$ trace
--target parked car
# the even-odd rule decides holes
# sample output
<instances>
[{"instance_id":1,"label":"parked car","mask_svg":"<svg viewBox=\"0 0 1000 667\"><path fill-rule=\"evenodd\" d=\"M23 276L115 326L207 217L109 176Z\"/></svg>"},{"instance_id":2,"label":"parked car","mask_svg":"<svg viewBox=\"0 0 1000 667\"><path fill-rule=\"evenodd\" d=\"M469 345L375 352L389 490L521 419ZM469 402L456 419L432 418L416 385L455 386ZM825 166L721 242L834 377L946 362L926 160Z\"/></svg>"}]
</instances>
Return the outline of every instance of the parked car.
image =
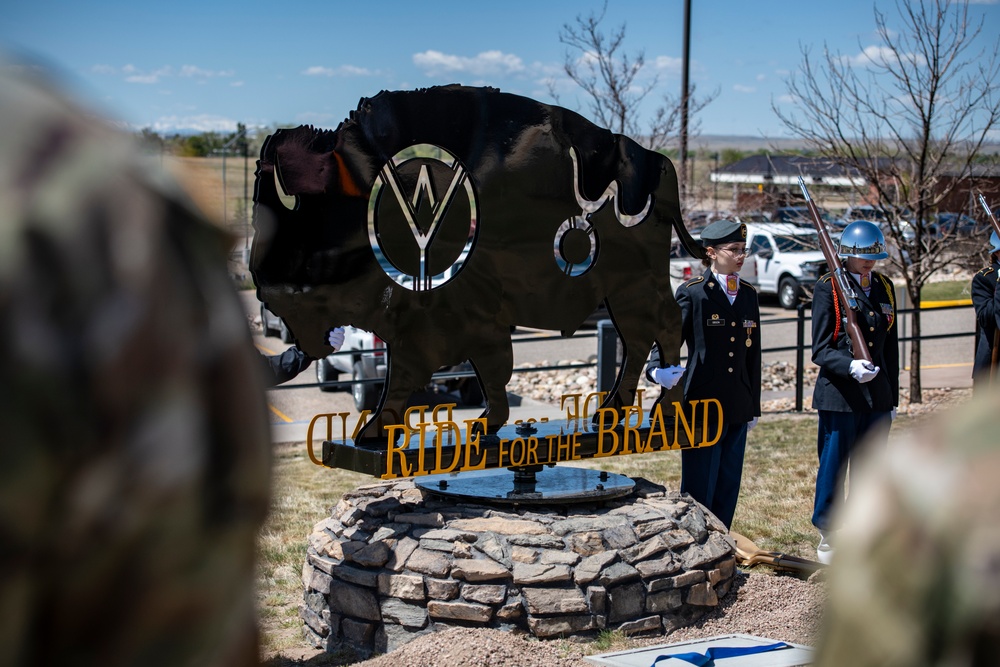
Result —
<instances>
[{"instance_id":1,"label":"parked car","mask_svg":"<svg viewBox=\"0 0 1000 667\"><path fill-rule=\"evenodd\" d=\"M866 220L872 222L877 225L886 237L889 238L889 234L886 228L886 224L888 220L886 213L882 208L870 205L862 205L858 206L849 206L846 210L843 217L843 226L859 220ZM912 223L904 218L898 221L898 225L902 233L904 239L908 241L915 238L915 230Z\"/></svg>"},{"instance_id":2,"label":"parked car","mask_svg":"<svg viewBox=\"0 0 1000 667\"><path fill-rule=\"evenodd\" d=\"M279 337L282 342L288 343L292 342L292 337L290 332L282 319L273 313L262 304L260 305L260 317L263 336L268 337L274 335Z\"/></svg>"},{"instance_id":3,"label":"parked car","mask_svg":"<svg viewBox=\"0 0 1000 667\"><path fill-rule=\"evenodd\" d=\"M381 395L387 368L387 352L385 342L373 333L351 326L345 328L345 341L339 352L315 361L316 378L321 391L335 391L336 387L322 385L338 381L340 373L349 375L353 382L352 393L355 406L358 411L375 409ZM434 391L457 392L463 404L470 406L482 405L484 397L477 378L473 377L450 378L433 381L427 388ZM440 373L472 372L473 368L468 361L458 365L439 369Z\"/></svg>"},{"instance_id":4,"label":"parked car","mask_svg":"<svg viewBox=\"0 0 1000 667\"><path fill-rule=\"evenodd\" d=\"M787 309L795 308L802 297L811 297L812 289L818 278L827 272L827 262L820 248L818 234L814 229L786 223L768 223L757 225L748 225L747 245L748 255L739 276L755 286L759 293L776 295L781 306Z\"/></svg>"},{"instance_id":5,"label":"parked car","mask_svg":"<svg viewBox=\"0 0 1000 667\"><path fill-rule=\"evenodd\" d=\"M989 223L981 223L967 215L954 212L937 213L928 229L934 238L951 237L958 237L963 238L975 236L982 234L988 234L990 227Z\"/></svg>"}]
</instances>

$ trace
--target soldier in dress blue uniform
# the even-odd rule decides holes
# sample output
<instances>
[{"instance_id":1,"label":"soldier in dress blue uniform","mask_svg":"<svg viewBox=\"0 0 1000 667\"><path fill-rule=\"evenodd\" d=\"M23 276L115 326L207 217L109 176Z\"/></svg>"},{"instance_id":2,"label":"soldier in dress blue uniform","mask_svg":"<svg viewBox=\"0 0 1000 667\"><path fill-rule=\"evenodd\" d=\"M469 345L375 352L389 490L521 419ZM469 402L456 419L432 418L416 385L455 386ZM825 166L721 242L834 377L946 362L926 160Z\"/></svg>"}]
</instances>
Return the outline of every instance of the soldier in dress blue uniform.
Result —
<instances>
[{"instance_id":1,"label":"soldier in dress blue uniform","mask_svg":"<svg viewBox=\"0 0 1000 667\"><path fill-rule=\"evenodd\" d=\"M688 351L687 367L660 367L660 350L654 347L647 369L647 378L670 390L685 375L684 402L710 398L717 399L722 405L724 429L720 440L712 447L683 449L681 491L688 493L730 528L739 494L747 433L755 425L760 414L761 374L760 316L756 290L737 275L746 257L746 224L720 219L706 227L700 237L708 257L704 274L685 283L677 290L676 298L682 312L682 335Z\"/></svg>"},{"instance_id":2,"label":"soldier in dress blue uniform","mask_svg":"<svg viewBox=\"0 0 1000 667\"><path fill-rule=\"evenodd\" d=\"M994 230L990 237L990 253L991 265L983 269L974 276L971 287L972 299L976 315L976 332L975 357L973 370L974 392L978 393L989 382L993 364L992 358L994 347L997 343L997 333L1000 326L1000 292L997 288L1000 280L1000 238Z\"/></svg>"},{"instance_id":3,"label":"soldier in dress blue uniform","mask_svg":"<svg viewBox=\"0 0 1000 667\"><path fill-rule=\"evenodd\" d=\"M846 227L841 238L839 252L860 306L856 316L874 366L868 368L863 361L855 359L843 320L846 304L836 297L831 274L824 275L815 286L812 307L812 359L820 368L813 396L813 407L819 414L817 446L819 461L812 523L820 530L821 538L817 551L820 562L829 563L833 554L831 512L833 506L843 500L847 467L853 456L856 443L864 439L871 444L885 445L898 402L899 386L899 356L893 285L887 277L873 270L876 260L887 258L884 236L875 224L867 221L856 221Z\"/></svg>"}]
</instances>

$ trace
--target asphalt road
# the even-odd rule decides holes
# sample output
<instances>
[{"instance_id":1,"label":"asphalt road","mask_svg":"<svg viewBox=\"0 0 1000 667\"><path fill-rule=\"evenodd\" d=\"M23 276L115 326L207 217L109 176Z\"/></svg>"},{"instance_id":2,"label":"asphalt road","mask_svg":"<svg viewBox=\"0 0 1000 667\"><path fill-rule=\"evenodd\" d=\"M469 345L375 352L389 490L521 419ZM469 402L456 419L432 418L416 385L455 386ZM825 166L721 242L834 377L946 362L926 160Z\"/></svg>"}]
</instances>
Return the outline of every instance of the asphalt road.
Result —
<instances>
[{"instance_id":1,"label":"asphalt road","mask_svg":"<svg viewBox=\"0 0 1000 667\"><path fill-rule=\"evenodd\" d=\"M308 423L316 414L349 412L352 424L357 416L351 395L348 391L323 392L313 385L317 382L313 365L297 378L267 393L274 424ZM513 334L515 364L547 362L553 365L569 361L596 361L598 339L595 329L584 329L571 338L563 338L555 332L519 329ZM958 338L924 341L921 368L925 387L942 386L971 386L972 336ZM780 360L794 363L796 354L793 350L767 352L767 350L795 346L797 337L796 312L784 310L766 300L762 305L762 338L765 351L762 359L765 364ZM923 311L922 335L970 333L974 330L974 316L971 306L961 309ZM258 327L254 334L254 343L264 354L277 354L289 346L274 337L263 338ZM241 293L249 315L258 317L260 305L251 291ZM457 401L456 397L427 395L421 398L428 403ZM804 330L806 363L809 363L810 332L808 319ZM900 332L903 336L912 333L908 318L902 317ZM908 357L903 356L904 376ZM904 356L909 347L904 345Z\"/></svg>"}]
</instances>

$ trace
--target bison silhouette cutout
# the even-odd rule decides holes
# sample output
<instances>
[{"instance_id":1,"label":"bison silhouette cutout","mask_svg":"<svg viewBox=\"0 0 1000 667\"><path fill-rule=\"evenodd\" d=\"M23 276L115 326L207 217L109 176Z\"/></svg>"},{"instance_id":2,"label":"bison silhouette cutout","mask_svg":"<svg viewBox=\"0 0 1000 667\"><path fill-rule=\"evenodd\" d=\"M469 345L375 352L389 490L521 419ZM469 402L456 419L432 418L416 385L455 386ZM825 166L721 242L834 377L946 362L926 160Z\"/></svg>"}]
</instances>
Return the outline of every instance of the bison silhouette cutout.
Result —
<instances>
[{"instance_id":1,"label":"bison silhouette cutout","mask_svg":"<svg viewBox=\"0 0 1000 667\"><path fill-rule=\"evenodd\" d=\"M471 361L487 401L483 415L490 431L500 428L510 416L506 387L514 366L510 331L516 326L550 329L571 335L603 301L622 341L623 363L603 407L632 405L638 380L653 342L660 344L665 362L679 362L680 312L671 290L668 267L673 228L693 255L704 256L682 224L675 170L668 158L597 126L572 111L494 89L453 85L412 91L384 92L364 100L334 132L306 126L274 132L264 143L256 172L253 243L250 264L259 299L284 320L302 350L317 358L330 353L324 338L331 325L350 324L375 333L386 342L389 362L381 402L355 441L363 447L386 441L386 425L399 423L409 396L443 366ZM680 400L679 388L657 400Z\"/></svg>"}]
</instances>

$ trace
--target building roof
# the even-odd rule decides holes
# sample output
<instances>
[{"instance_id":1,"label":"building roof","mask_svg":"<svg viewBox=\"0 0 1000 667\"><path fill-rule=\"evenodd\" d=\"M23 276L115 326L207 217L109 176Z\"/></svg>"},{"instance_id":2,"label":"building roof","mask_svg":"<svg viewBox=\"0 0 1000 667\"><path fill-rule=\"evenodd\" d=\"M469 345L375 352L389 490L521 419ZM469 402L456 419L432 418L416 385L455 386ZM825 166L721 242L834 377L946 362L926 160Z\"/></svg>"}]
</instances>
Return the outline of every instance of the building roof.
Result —
<instances>
[{"instance_id":1,"label":"building roof","mask_svg":"<svg viewBox=\"0 0 1000 667\"><path fill-rule=\"evenodd\" d=\"M840 165L826 158L810 157L795 155L753 155L713 172L711 178L712 182L758 184L797 184L799 175L809 184L837 185L841 186L856 185L863 185L866 181L858 170Z\"/></svg>"}]
</instances>

